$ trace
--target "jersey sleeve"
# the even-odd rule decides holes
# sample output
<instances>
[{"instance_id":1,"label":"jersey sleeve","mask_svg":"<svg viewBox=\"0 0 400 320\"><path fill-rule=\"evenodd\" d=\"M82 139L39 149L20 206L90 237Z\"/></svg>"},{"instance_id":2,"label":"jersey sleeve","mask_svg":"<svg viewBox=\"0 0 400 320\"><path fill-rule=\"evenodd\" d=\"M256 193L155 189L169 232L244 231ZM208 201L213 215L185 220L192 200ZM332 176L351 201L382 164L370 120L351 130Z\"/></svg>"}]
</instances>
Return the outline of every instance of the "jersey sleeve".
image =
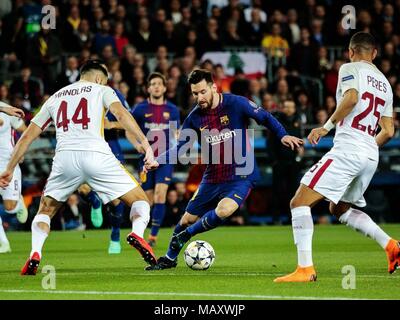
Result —
<instances>
[{"instance_id":1,"label":"jersey sleeve","mask_svg":"<svg viewBox=\"0 0 400 320\"><path fill-rule=\"evenodd\" d=\"M24 123L24 122L21 118L15 117L11 117L10 122L11 126L13 129L17 129L21 127Z\"/></svg>"},{"instance_id":2,"label":"jersey sleeve","mask_svg":"<svg viewBox=\"0 0 400 320\"><path fill-rule=\"evenodd\" d=\"M52 120L51 115L49 111L48 106L51 102L50 103L51 99L50 97L43 105L40 110L36 115L31 121L41 128L43 132L47 127L48 127Z\"/></svg>"},{"instance_id":3,"label":"jersey sleeve","mask_svg":"<svg viewBox=\"0 0 400 320\"><path fill-rule=\"evenodd\" d=\"M180 112L178 108L176 106L173 110L171 118L171 121L176 121L177 123L177 128L181 127L180 126Z\"/></svg>"},{"instance_id":4,"label":"jersey sleeve","mask_svg":"<svg viewBox=\"0 0 400 320\"><path fill-rule=\"evenodd\" d=\"M269 129L280 141L284 136L288 134L285 129L279 121L270 113L264 109L258 106L253 102L243 97L240 100L241 110L247 118L251 118L255 120L259 125L262 125Z\"/></svg>"},{"instance_id":5,"label":"jersey sleeve","mask_svg":"<svg viewBox=\"0 0 400 320\"><path fill-rule=\"evenodd\" d=\"M382 114L382 116L387 117L393 117L393 93L391 93L388 100L387 100L385 104L385 108Z\"/></svg>"},{"instance_id":6,"label":"jersey sleeve","mask_svg":"<svg viewBox=\"0 0 400 320\"><path fill-rule=\"evenodd\" d=\"M342 65L339 71L338 79L340 88L341 89L341 93L343 96L345 92L350 89L354 89L358 91L359 93L359 85L358 72L356 68L353 64L349 63Z\"/></svg>"},{"instance_id":7,"label":"jersey sleeve","mask_svg":"<svg viewBox=\"0 0 400 320\"><path fill-rule=\"evenodd\" d=\"M103 104L107 110L110 108L111 104L116 102L120 102L120 101L117 95L113 89L109 87L105 86L102 92L103 94Z\"/></svg>"},{"instance_id":8,"label":"jersey sleeve","mask_svg":"<svg viewBox=\"0 0 400 320\"><path fill-rule=\"evenodd\" d=\"M156 159L160 164L171 163L170 158L170 154L178 155L181 148L184 145L189 142L187 140L183 138L182 130L189 129L194 129L191 119L190 114L184 121L179 131L178 143L174 145L175 146L171 148L166 151L159 156Z\"/></svg>"}]
</instances>

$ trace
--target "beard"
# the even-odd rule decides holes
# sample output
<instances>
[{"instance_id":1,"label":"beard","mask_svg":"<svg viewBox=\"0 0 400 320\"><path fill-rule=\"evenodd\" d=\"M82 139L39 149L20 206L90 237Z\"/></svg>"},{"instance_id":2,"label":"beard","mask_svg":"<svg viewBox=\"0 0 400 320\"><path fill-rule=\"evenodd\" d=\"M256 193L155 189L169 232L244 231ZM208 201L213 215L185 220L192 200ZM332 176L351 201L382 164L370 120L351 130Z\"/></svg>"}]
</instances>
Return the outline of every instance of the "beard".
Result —
<instances>
[{"instance_id":1,"label":"beard","mask_svg":"<svg viewBox=\"0 0 400 320\"><path fill-rule=\"evenodd\" d=\"M211 107L213 104L213 95L212 95L209 101L205 101L205 104L201 104L199 103L200 108L202 109L206 109L211 108Z\"/></svg>"}]
</instances>

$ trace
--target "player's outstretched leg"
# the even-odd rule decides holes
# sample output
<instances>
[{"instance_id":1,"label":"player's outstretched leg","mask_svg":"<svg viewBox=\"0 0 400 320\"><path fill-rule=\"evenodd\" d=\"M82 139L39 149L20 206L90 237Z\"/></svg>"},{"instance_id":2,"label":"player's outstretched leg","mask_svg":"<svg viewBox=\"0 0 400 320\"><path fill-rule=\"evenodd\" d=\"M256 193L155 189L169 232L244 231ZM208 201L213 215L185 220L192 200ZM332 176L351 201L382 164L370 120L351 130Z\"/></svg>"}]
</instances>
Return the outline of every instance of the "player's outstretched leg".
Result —
<instances>
[{"instance_id":1,"label":"player's outstretched leg","mask_svg":"<svg viewBox=\"0 0 400 320\"><path fill-rule=\"evenodd\" d=\"M21 275L36 275L37 269L41 260L42 250L45 241L48 236L50 229L50 217L45 214L37 214L33 220L31 228L32 232L32 248L30 256L23 267L21 271Z\"/></svg>"},{"instance_id":2,"label":"player's outstretched leg","mask_svg":"<svg viewBox=\"0 0 400 320\"><path fill-rule=\"evenodd\" d=\"M388 272L391 274L395 272L400 266L400 245L399 241L392 238L383 231L367 214L360 210L352 208L350 203L339 202L337 205L330 203L330 212L337 217L342 224L346 224L348 226L375 240L386 252L388 263Z\"/></svg>"},{"instance_id":3,"label":"player's outstretched leg","mask_svg":"<svg viewBox=\"0 0 400 320\"><path fill-rule=\"evenodd\" d=\"M172 248L171 241L172 243L172 238L184 230L186 227L181 224L183 219L185 219L186 213L185 214L182 218L182 219L176 226L174 230L173 235L169 244L168 250L165 256L161 257L157 260L157 264L148 266L144 269L149 271L152 270L159 270L173 268L177 266L177 258L181 249L176 249Z\"/></svg>"},{"instance_id":4,"label":"player's outstretched leg","mask_svg":"<svg viewBox=\"0 0 400 320\"><path fill-rule=\"evenodd\" d=\"M4 253L11 252L11 248L8 240L4 230L1 217L0 218L0 253Z\"/></svg>"},{"instance_id":5,"label":"player's outstretched leg","mask_svg":"<svg viewBox=\"0 0 400 320\"><path fill-rule=\"evenodd\" d=\"M111 239L109 244L108 253L111 254L118 254L121 252L120 235L120 227L123 215L124 209L124 203L120 201L117 205L109 206L109 210L111 210L110 214L111 232Z\"/></svg>"},{"instance_id":6,"label":"player's outstretched leg","mask_svg":"<svg viewBox=\"0 0 400 320\"><path fill-rule=\"evenodd\" d=\"M139 252L143 258L148 264L153 265L157 263L157 260L154 254L152 249L147 242L143 239L145 230L149 222L150 218L150 207L148 199L145 193L141 187L137 186L126 194L119 198L126 204L131 207L130 212L130 219L132 222L132 231L127 237L127 242Z\"/></svg>"},{"instance_id":7,"label":"player's outstretched leg","mask_svg":"<svg viewBox=\"0 0 400 320\"><path fill-rule=\"evenodd\" d=\"M316 271L315 271L312 258L312 240L314 227L311 212L311 206L323 199L323 196L304 185L300 185L300 186L291 202L292 225L294 241L297 248L298 258L298 264L295 271L285 276L277 278L273 281L277 283L284 282L309 282L316 281L317 277Z\"/></svg>"},{"instance_id":8,"label":"player's outstretched leg","mask_svg":"<svg viewBox=\"0 0 400 320\"><path fill-rule=\"evenodd\" d=\"M46 196L42 196L39 208L38 213L35 217L32 222L31 228L32 232L32 247L30 255L28 259L23 267L21 271L21 275L36 275L37 270L42 256L42 249L45 241L50 231L50 225L51 219L60 207L61 207L62 203L57 201L56 200Z\"/></svg>"}]
</instances>

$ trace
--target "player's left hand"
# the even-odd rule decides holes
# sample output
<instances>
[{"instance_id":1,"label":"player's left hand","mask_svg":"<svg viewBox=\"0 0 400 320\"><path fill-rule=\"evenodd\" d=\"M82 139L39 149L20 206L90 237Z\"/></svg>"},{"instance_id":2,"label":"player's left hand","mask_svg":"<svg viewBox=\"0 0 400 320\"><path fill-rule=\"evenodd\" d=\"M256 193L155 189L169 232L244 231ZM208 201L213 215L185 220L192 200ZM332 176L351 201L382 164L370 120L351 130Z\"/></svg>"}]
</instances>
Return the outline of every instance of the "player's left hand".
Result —
<instances>
[{"instance_id":1,"label":"player's left hand","mask_svg":"<svg viewBox=\"0 0 400 320\"><path fill-rule=\"evenodd\" d=\"M4 107L0 110L10 116L14 116L20 118L26 117L25 116L24 111L20 109L15 107L10 106L8 107Z\"/></svg>"},{"instance_id":2,"label":"player's left hand","mask_svg":"<svg viewBox=\"0 0 400 320\"><path fill-rule=\"evenodd\" d=\"M321 137L324 137L328 132L329 131L322 127L318 127L320 128L314 128L310 133L307 138L312 145L317 145Z\"/></svg>"},{"instance_id":3,"label":"player's left hand","mask_svg":"<svg viewBox=\"0 0 400 320\"><path fill-rule=\"evenodd\" d=\"M303 140L294 136L286 135L281 139L281 143L287 147L289 147L293 150L302 146L304 142L303 141Z\"/></svg>"},{"instance_id":4,"label":"player's left hand","mask_svg":"<svg viewBox=\"0 0 400 320\"><path fill-rule=\"evenodd\" d=\"M13 175L13 172L11 171L6 170L0 174L0 187L3 188L7 187L12 179Z\"/></svg>"}]
</instances>

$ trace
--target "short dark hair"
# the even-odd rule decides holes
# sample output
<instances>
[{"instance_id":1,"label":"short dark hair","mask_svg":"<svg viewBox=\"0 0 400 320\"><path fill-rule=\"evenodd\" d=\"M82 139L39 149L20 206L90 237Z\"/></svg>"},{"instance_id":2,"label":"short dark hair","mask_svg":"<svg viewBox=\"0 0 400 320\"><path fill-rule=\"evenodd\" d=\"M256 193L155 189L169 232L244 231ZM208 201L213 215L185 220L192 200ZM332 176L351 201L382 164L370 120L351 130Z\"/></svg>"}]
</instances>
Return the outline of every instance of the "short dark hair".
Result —
<instances>
[{"instance_id":1,"label":"short dark hair","mask_svg":"<svg viewBox=\"0 0 400 320\"><path fill-rule=\"evenodd\" d=\"M376 48L376 43L375 39L370 33L366 32L356 32L351 38L349 46L352 49L358 52L363 50L366 51L371 51Z\"/></svg>"},{"instance_id":2,"label":"short dark hair","mask_svg":"<svg viewBox=\"0 0 400 320\"><path fill-rule=\"evenodd\" d=\"M162 80L164 86L166 86L166 79L164 75L158 72L154 72L150 74L147 79L147 86L150 86L150 83L152 79L159 78Z\"/></svg>"},{"instance_id":3,"label":"short dark hair","mask_svg":"<svg viewBox=\"0 0 400 320\"><path fill-rule=\"evenodd\" d=\"M108 73L105 67L102 66L105 65L105 62L99 59L92 59L87 61L81 66L80 71L81 76L90 71L95 70L100 71L107 77L108 77Z\"/></svg>"},{"instance_id":4,"label":"short dark hair","mask_svg":"<svg viewBox=\"0 0 400 320\"><path fill-rule=\"evenodd\" d=\"M196 84L204 80L209 84L211 84L214 82L213 79L211 72L207 70L203 69L195 69L189 74L188 79L188 83L191 84Z\"/></svg>"}]
</instances>

